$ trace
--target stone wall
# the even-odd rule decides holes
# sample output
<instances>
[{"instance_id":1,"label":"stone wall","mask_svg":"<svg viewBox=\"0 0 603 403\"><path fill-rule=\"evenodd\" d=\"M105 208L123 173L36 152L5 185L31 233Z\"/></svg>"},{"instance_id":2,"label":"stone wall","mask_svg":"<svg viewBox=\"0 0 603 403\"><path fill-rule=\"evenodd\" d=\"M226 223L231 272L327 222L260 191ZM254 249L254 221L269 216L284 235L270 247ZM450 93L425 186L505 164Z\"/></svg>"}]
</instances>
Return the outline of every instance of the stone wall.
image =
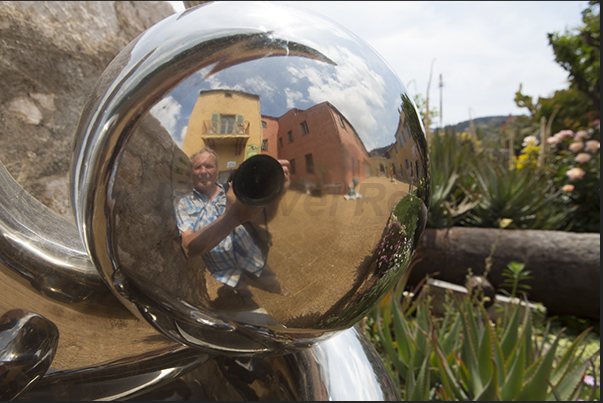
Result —
<instances>
[{"instance_id":1,"label":"stone wall","mask_svg":"<svg viewBox=\"0 0 603 403\"><path fill-rule=\"evenodd\" d=\"M174 13L172 6L163 1L132 2L124 1L5 1L0 4L0 160L17 181L31 194L51 209L66 217L72 216L69 198L68 174L75 131L83 106L97 79L116 54L135 37L157 22Z\"/></svg>"}]
</instances>

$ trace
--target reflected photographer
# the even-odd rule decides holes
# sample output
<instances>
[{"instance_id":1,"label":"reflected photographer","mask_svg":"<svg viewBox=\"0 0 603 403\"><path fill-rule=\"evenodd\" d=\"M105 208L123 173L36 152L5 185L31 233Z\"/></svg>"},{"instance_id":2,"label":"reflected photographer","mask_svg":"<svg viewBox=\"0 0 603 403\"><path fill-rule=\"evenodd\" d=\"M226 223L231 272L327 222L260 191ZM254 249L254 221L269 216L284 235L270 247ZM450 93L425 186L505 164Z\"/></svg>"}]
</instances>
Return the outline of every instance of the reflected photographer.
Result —
<instances>
[{"instance_id":1,"label":"reflected photographer","mask_svg":"<svg viewBox=\"0 0 603 403\"><path fill-rule=\"evenodd\" d=\"M278 204L278 199L267 206L249 206L240 201L236 196L230 184L223 185L218 182L218 155L213 149L205 148L191 156L192 170L193 192L180 199L176 206L176 216L179 230L181 234L182 247L187 256L202 256L208 270L215 279L235 289L248 304L252 303L251 294L247 287L251 283L265 290L283 295L288 294L280 286L274 274L266 264L266 256L270 240L259 238L259 224L268 220L268 210L274 210ZM285 179L284 188L288 188L289 176L288 161L279 160Z\"/></svg>"}]
</instances>

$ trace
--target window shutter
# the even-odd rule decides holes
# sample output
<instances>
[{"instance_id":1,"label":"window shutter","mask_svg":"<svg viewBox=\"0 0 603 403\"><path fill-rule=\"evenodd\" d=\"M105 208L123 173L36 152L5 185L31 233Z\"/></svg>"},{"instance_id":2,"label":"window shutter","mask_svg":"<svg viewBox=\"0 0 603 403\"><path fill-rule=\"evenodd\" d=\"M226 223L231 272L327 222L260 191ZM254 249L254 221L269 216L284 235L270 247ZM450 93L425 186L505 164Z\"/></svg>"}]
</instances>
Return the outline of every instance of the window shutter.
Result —
<instances>
[{"instance_id":1,"label":"window shutter","mask_svg":"<svg viewBox=\"0 0 603 403\"><path fill-rule=\"evenodd\" d=\"M243 133L244 131L244 126L243 124L244 120L244 116L242 115L237 114L236 117L236 133Z\"/></svg>"},{"instance_id":2,"label":"window shutter","mask_svg":"<svg viewBox=\"0 0 603 403\"><path fill-rule=\"evenodd\" d=\"M219 126L220 120L220 115L217 113L212 113L211 118L211 133L216 134L218 133Z\"/></svg>"}]
</instances>

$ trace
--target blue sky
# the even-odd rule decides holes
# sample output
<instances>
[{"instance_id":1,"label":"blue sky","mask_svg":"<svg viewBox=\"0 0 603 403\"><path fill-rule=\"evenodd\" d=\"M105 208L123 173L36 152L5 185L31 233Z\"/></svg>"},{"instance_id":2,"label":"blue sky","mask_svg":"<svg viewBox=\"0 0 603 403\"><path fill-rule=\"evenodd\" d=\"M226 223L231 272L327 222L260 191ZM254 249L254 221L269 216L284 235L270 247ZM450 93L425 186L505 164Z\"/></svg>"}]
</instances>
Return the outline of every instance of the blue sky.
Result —
<instances>
[{"instance_id":1,"label":"blue sky","mask_svg":"<svg viewBox=\"0 0 603 403\"><path fill-rule=\"evenodd\" d=\"M322 1L318 2L290 2L304 8L317 12L343 26L367 42L390 66L411 94L419 93L426 96L430 67L433 62L433 74L429 92L431 105L439 109L440 91L438 87L439 75L443 76L442 101L442 119L444 125L457 123L473 117L514 114L526 114L525 110L517 108L513 100L515 93L522 83L524 94L547 97L556 91L567 87L567 74L554 60L553 52L547 41L547 33L577 27L581 22L581 12L589 2L583 1L458 2L454 1L434 2L423 1L417 2L337 2Z\"/></svg>"}]
</instances>

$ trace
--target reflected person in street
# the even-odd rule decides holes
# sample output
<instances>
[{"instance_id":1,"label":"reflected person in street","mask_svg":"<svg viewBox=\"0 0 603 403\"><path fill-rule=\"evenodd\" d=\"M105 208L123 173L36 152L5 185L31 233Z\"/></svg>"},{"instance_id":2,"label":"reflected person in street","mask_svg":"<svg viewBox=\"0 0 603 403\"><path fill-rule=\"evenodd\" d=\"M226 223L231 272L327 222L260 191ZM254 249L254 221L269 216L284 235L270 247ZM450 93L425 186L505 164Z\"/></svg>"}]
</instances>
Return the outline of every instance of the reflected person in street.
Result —
<instances>
[{"instance_id":1,"label":"reflected person in street","mask_svg":"<svg viewBox=\"0 0 603 403\"><path fill-rule=\"evenodd\" d=\"M287 295L287 291L282 289L271 269L266 264L266 245L257 245L262 241L254 238L246 228L250 222L258 222L266 216L265 207L251 207L244 204L237 199L231 186L224 186L218 182L218 155L211 149L205 148L191 157L192 169L193 192L180 199L176 206L176 215L178 227L181 235L182 247L187 256L202 256L208 270L215 279L226 285L234 288L247 304L253 304L251 293L247 286L252 284L267 291ZM285 174L286 188L289 181L288 160L279 160Z\"/></svg>"}]
</instances>

